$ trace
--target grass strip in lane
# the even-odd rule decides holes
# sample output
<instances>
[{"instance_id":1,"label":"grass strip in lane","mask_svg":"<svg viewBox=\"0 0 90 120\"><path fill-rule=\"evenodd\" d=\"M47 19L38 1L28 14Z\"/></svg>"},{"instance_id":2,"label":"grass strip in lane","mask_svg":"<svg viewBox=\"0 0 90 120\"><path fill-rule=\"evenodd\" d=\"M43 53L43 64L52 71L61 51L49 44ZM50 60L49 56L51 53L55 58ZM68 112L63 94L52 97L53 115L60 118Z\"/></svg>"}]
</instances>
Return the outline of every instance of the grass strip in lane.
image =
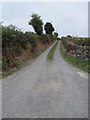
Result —
<instances>
[{"instance_id":1,"label":"grass strip in lane","mask_svg":"<svg viewBox=\"0 0 90 120\"><path fill-rule=\"evenodd\" d=\"M66 61L75 66L75 67L79 67L78 68L87 72L90 73L90 66L89 68L90 64L90 61L83 59L79 58L81 57L72 56L64 52L64 47L62 43L62 40L60 43L60 49L62 57L66 60L64 61Z\"/></svg>"},{"instance_id":2,"label":"grass strip in lane","mask_svg":"<svg viewBox=\"0 0 90 120\"><path fill-rule=\"evenodd\" d=\"M53 61L52 60L54 56L54 53L58 43L58 41L57 41L50 50L47 56L47 60L49 61Z\"/></svg>"}]
</instances>

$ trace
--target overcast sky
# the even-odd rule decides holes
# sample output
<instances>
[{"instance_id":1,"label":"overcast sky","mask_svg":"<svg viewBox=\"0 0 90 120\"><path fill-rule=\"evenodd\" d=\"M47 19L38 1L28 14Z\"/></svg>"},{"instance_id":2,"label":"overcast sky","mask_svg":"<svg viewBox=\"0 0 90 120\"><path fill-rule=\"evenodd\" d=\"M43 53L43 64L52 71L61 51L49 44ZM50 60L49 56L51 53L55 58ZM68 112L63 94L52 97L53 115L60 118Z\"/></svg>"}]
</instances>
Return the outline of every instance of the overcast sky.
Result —
<instances>
[{"instance_id":1,"label":"overcast sky","mask_svg":"<svg viewBox=\"0 0 90 120\"><path fill-rule=\"evenodd\" d=\"M44 3L39 2L35 3L27 3L23 2L25 3L3 3L2 6L2 20L4 23L2 24L7 25L12 24L17 26L18 27L22 29L20 30L27 31L33 31L33 29L32 27L28 25L28 21L30 20L32 13L36 13L40 15L45 25L46 22L51 22L52 20L52 23L55 29L59 34L60 38L61 36L65 36L69 34L75 36L88 36L88 3L83 2L79 3L78 2L70 3L71 2L66 3L62 3L58 2L54 3L53 2L49 3Z\"/></svg>"}]
</instances>

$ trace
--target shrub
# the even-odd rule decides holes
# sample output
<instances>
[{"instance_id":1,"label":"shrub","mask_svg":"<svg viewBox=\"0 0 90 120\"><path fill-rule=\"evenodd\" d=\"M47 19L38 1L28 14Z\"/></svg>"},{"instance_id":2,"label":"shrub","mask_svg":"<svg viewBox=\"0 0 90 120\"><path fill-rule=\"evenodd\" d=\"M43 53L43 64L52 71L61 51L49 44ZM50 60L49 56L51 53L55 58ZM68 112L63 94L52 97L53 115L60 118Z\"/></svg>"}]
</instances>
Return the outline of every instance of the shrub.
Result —
<instances>
[{"instance_id":1,"label":"shrub","mask_svg":"<svg viewBox=\"0 0 90 120\"><path fill-rule=\"evenodd\" d=\"M23 51L27 50L31 50L29 51L32 52L32 56L36 51L34 50L38 50L36 49L38 44L45 44L45 45L50 43L54 41L54 39L55 41L54 36L50 35L46 35L42 34L43 35L38 35L32 32L25 32L25 33L18 29L14 27L8 26L10 27L2 26L2 57L3 61L2 63L4 71L7 68L12 68L16 66L18 67L19 65L16 63L15 58L19 56L23 55ZM31 55L29 54L27 53L27 55Z\"/></svg>"}]
</instances>

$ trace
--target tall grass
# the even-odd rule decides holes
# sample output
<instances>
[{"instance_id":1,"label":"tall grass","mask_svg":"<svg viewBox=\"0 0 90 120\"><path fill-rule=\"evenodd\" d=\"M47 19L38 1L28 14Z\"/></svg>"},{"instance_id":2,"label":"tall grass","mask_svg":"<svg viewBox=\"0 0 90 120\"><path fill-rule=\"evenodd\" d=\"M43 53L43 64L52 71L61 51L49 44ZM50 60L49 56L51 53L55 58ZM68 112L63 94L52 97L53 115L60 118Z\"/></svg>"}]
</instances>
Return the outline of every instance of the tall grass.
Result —
<instances>
[{"instance_id":1,"label":"tall grass","mask_svg":"<svg viewBox=\"0 0 90 120\"><path fill-rule=\"evenodd\" d=\"M58 40L53 46L49 52L47 56L47 60L50 61L52 61L53 57L54 57L54 53L58 43Z\"/></svg>"}]
</instances>

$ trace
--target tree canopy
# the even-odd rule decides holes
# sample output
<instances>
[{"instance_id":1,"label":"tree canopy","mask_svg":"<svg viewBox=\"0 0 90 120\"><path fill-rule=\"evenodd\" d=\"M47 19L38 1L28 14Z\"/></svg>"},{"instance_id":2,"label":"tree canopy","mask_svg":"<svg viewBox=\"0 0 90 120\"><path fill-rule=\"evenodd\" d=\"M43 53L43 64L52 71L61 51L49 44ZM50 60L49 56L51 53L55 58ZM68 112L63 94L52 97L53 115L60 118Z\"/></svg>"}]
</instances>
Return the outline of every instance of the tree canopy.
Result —
<instances>
[{"instance_id":1,"label":"tree canopy","mask_svg":"<svg viewBox=\"0 0 90 120\"><path fill-rule=\"evenodd\" d=\"M32 14L31 18L32 17L33 18L29 21L29 25L33 25L32 26L37 34L40 35L43 33L43 22L41 18L42 17L37 14Z\"/></svg>"},{"instance_id":2,"label":"tree canopy","mask_svg":"<svg viewBox=\"0 0 90 120\"><path fill-rule=\"evenodd\" d=\"M52 35L53 30L54 32L54 28L53 25L49 22L47 22L44 27L44 28L46 32L46 34L48 34Z\"/></svg>"}]
</instances>

